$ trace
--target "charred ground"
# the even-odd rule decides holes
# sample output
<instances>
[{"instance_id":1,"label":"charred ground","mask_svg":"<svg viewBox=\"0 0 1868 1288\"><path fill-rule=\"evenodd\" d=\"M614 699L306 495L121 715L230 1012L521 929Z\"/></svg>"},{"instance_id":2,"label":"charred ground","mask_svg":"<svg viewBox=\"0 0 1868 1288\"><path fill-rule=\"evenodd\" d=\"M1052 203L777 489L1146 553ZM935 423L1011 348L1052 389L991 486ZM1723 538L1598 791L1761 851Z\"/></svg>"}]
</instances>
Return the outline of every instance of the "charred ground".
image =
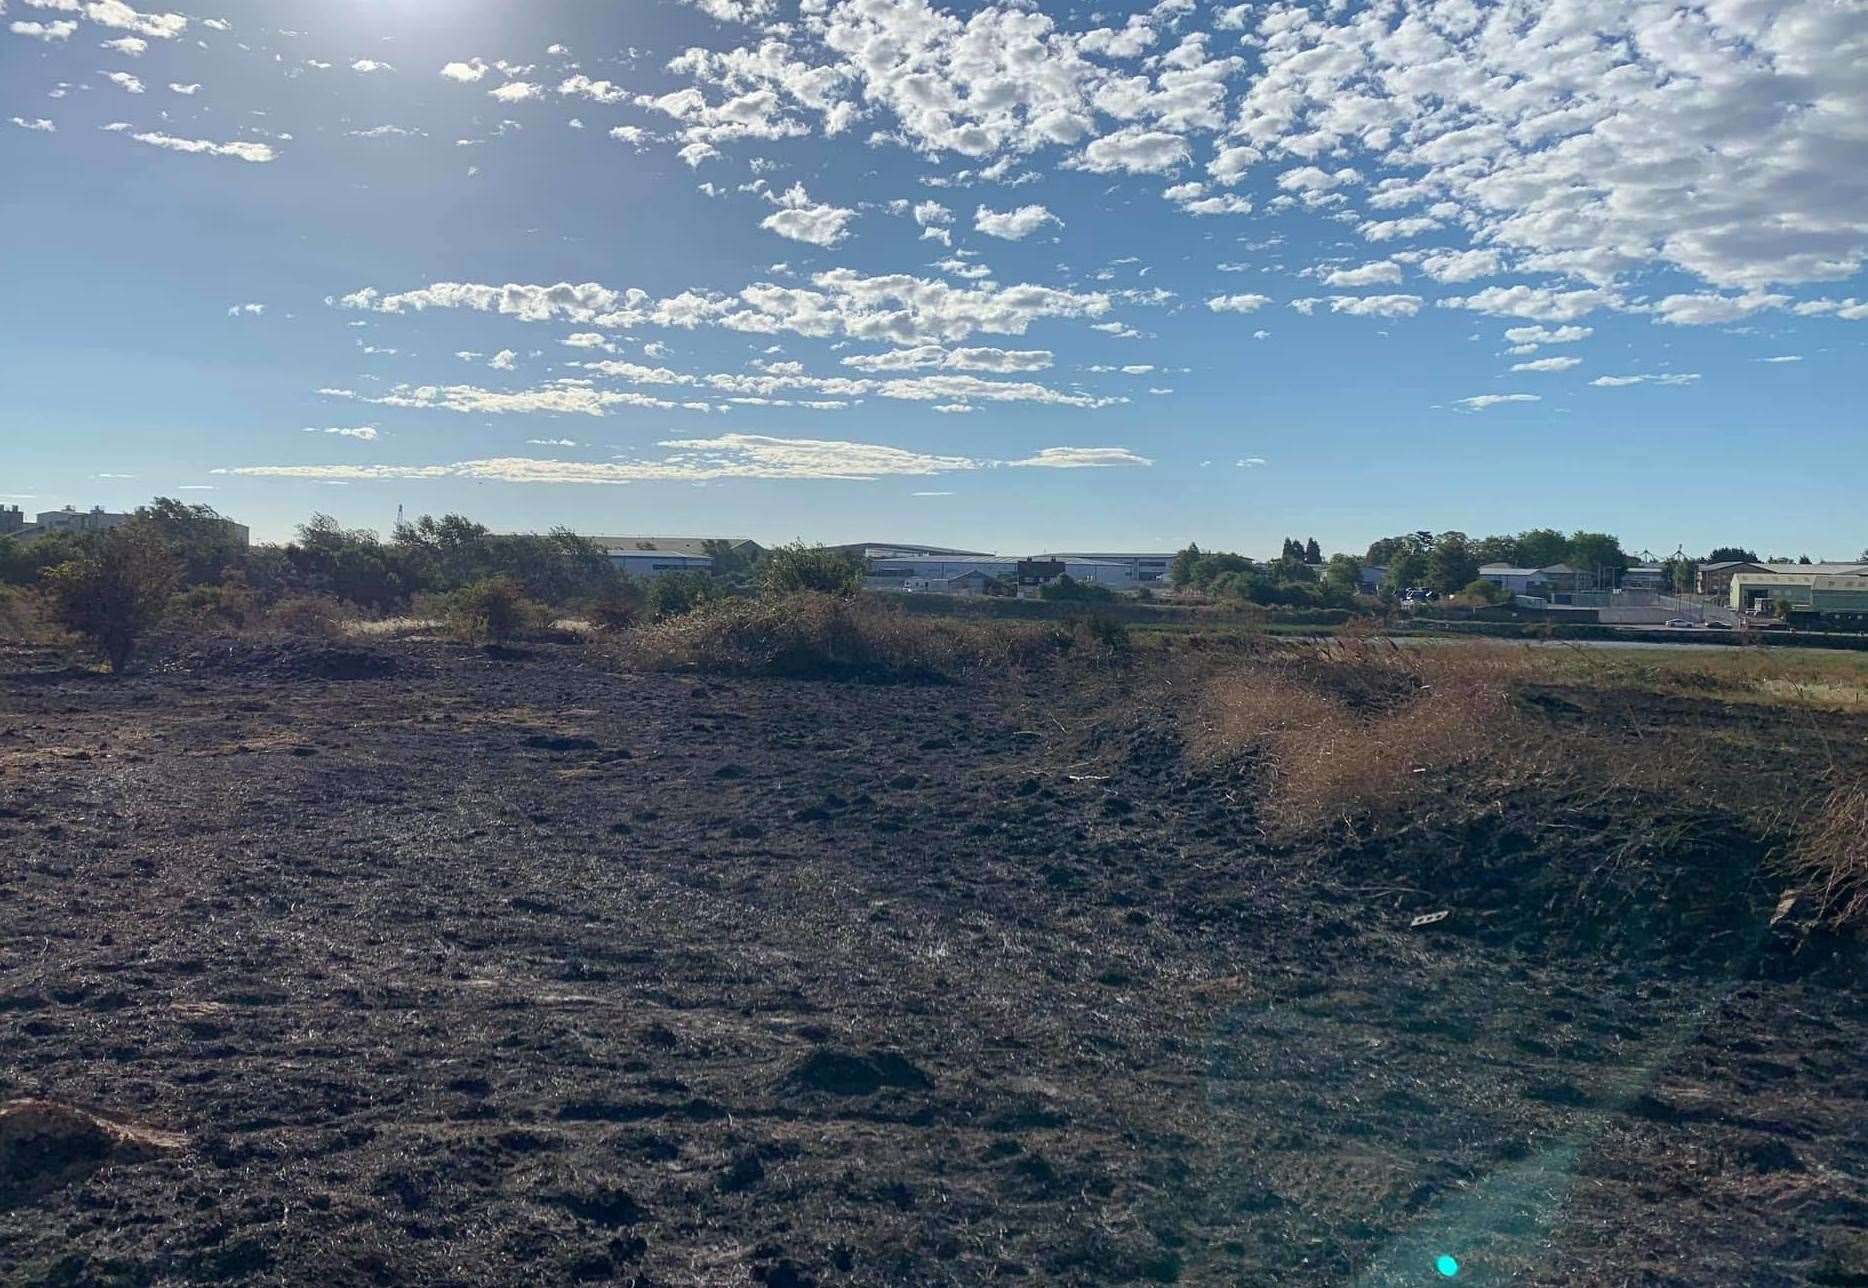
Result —
<instances>
[{"instance_id":1,"label":"charred ground","mask_svg":"<svg viewBox=\"0 0 1868 1288\"><path fill-rule=\"evenodd\" d=\"M75 1158L56 1176L9 1175L0 1186L0 1276L11 1282L850 1284L1431 1282L1431 1255L1449 1250L1483 1283L1868 1283L1868 1003L1851 949L1771 935L1773 832L1758 815L1633 796L1561 802L1451 780L1398 828L1293 841L1264 826L1251 763L1203 764L1183 747L1178 671L1158 659L1067 684L1054 673L959 685L862 685L615 673L573 645L498 654L433 642L195 647L119 682L61 668L49 654L8 657L0 728L0 1096L73 1102L187 1137L182 1150ZM1816 772L1819 747L1862 748L1868 720L1551 687L1530 696L1553 732L1610 708L1630 738L1699 738L1738 794L1769 795Z\"/></svg>"}]
</instances>

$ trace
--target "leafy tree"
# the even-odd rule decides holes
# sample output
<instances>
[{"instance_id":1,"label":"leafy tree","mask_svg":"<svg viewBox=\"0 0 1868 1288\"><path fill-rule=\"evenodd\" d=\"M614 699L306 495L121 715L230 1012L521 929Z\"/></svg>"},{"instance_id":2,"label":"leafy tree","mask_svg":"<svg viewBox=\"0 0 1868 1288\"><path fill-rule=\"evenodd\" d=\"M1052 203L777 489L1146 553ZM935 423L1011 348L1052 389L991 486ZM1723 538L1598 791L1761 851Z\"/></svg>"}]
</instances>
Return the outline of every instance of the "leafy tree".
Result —
<instances>
[{"instance_id":1,"label":"leafy tree","mask_svg":"<svg viewBox=\"0 0 1868 1288\"><path fill-rule=\"evenodd\" d=\"M1306 542L1304 550L1304 559L1307 564L1321 564L1323 560L1322 550L1317 540L1313 537Z\"/></svg>"},{"instance_id":2,"label":"leafy tree","mask_svg":"<svg viewBox=\"0 0 1868 1288\"><path fill-rule=\"evenodd\" d=\"M1609 534L1578 531L1571 535L1566 562L1584 572L1599 573L1606 578L1608 585L1615 585L1630 562L1623 552L1616 537Z\"/></svg>"},{"instance_id":3,"label":"leafy tree","mask_svg":"<svg viewBox=\"0 0 1868 1288\"><path fill-rule=\"evenodd\" d=\"M1461 597L1477 603L1495 605L1505 603L1512 599L1512 592L1497 583L1480 578L1475 578L1460 590Z\"/></svg>"},{"instance_id":4,"label":"leafy tree","mask_svg":"<svg viewBox=\"0 0 1868 1288\"><path fill-rule=\"evenodd\" d=\"M1477 578L1479 562L1474 556L1468 539L1463 532L1450 531L1441 534L1426 557L1426 578L1428 586L1443 594L1457 593Z\"/></svg>"},{"instance_id":5,"label":"leafy tree","mask_svg":"<svg viewBox=\"0 0 1868 1288\"><path fill-rule=\"evenodd\" d=\"M433 587L421 560L401 545L385 546L374 533L364 529L345 530L330 515L316 514L298 529L297 540L285 551L291 570L291 593L322 593L379 610L401 606L413 592Z\"/></svg>"},{"instance_id":6,"label":"leafy tree","mask_svg":"<svg viewBox=\"0 0 1868 1288\"><path fill-rule=\"evenodd\" d=\"M1379 539L1371 544L1365 555L1366 562L1378 566L1387 566L1406 553L1422 554L1433 545L1436 536L1426 529L1393 537Z\"/></svg>"},{"instance_id":7,"label":"leafy tree","mask_svg":"<svg viewBox=\"0 0 1868 1288\"><path fill-rule=\"evenodd\" d=\"M1305 562L1305 548L1303 544L1291 538L1286 538L1283 542L1281 552L1279 557L1280 561L1296 563L1300 564Z\"/></svg>"},{"instance_id":8,"label":"leafy tree","mask_svg":"<svg viewBox=\"0 0 1868 1288\"><path fill-rule=\"evenodd\" d=\"M1323 575L1323 585L1337 592L1352 595L1359 590L1363 564L1361 560L1352 555L1338 554L1330 558Z\"/></svg>"},{"instance_id":9,"label":"leafy tree","mask_svg":"<svg viewBox=\"0 0 1868 1288\"><path fill-rule=\"evenodd\" d=\"M762 594L773 596L810 591L847 596L855 593L861 584L862 570L860 565L847 554L821 546L810 546L797 542L770 550L759 563L756 575L758 586Z\"/></svg>"},{"instance_id":10,"label":"leafy tree","mask_svg":"<svg viewBox=\"0 0 1868 1288\"><path fill-rule=\"evenodd\" d=\"M703 543L703 553L712 558L714 575L719 578L736 579L751 575L755 567L755 559L743 543L719 539L709 539Z\"/></svg>"},{"instance_id":11,"label":"leafy tree","mask_svg":"<svg viewBox=\"0 0 1868 1288\"><path fill-rule=\"evenodd\" d=\"M1190 543L1187 547L1177 552L1170 567L1169 578L1171 584L1178 588L1185 588L1195 583L1195 569L1202 557L1201 549L1194 543Z\"/></svg>"},{"instance_id":12,"label":"leafy tree","mask_svg":"<svg viewBox=\"0 0 1868 1288\"><path fill-rule=\"evenodd\" d=\"M1799 555L1797 562L1799 566L1811 565L1813 561L1807 554Z\"/></svg>"},{"instance_id":13,"label":"leafy tree","mask_svg":"<svg viewBox=\"0 0 1868 1288\"><path fill-rule=\"evenodd\" d=\"M88 556L96 546L98 533L55 532L42 535L30 541L23 541L13 538L0 538L0 583L23 586L35 584L47 569Z\"/></svg>"},{"instance_id":14,"label":"leafy tree","mask_svg":"<svg viewBox=\"0 0 1868 1288\"><path fill-rule=\"evenodd\" d=\"M171 498L156 498L150 505L137 509L133 522L146 526L177 560L183 584L191 586L219 582L224 572L239 565L245 554L245 544L240 540L234 524L208 505L188 505Z\"/></svg>"},{"instance_id":15,"label":"leafy tree","mask_svg":"<svg viewBox=\"0 0 1868 1288\"><path fill-rule=\"evenodd\" d=\"M1403 548L1393 555L1387 562L1388 572L1383 589L1393 594L1424 583L1428 573L1428 560L1426 554L1417 549Z\"/></svg>"},{"instance_id":16,"label":"leafy tree","mask_svg":"<svg viewBox=\"0 0 1868 1288\"><path fill-rule=\"evenodd\" d=\"M1536 528L1520 533L1516 539L1521 566L1532 568L1542 568L1567 561L1572 555L1570 539L1557 530L1548 528Z\"/></svg>"},{"instance_id":17,"label":"leafy tree","mask_svg":"<svg viewBox=\"0 0 1868 1288\"><path fill-rule=\"evenodd\" d=\"M40 578L55 621L90 642L114 673L120 673L129 661L140 638L161 619L180 577L180 564L149 528L133 524L104 533L91 553L48 570Z\"/></svg>"},{"instance_id":18,"label":"leafy tree","mask_svg":"<svg viewBox=\"0 0 1868 1288\"><path fill-rule=\"evenodd\" d=\"M1749 563L1757 563L1761 562L1757 552L1741 547L1715 547L1708 555L1705 562L1710 563L1742 562Z\"/></svg>"},{"instance_id":19,"label":"leafy tree","mask_svg":"<svg viewBox=\"0 0 1868 1288\"><path fill-rule=\"evenodd\" d=\"M1513 566L1523 566L1519 538L1507 535L1495 535L1482 538L1473 544L1473 555L1481 565L1502 564Z\"/></svg>"}]
</instances>

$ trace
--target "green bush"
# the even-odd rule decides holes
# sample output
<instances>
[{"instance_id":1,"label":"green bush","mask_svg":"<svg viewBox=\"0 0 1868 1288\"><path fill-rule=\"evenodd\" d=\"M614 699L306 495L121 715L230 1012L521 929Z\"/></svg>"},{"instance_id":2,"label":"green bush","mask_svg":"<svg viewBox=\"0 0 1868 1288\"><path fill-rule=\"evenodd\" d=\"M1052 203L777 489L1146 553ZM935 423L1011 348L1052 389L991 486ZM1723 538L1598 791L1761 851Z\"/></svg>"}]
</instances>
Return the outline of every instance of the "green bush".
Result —
<instances>
[{"instance_id":1,"label":"green bush","mask_svg":"<svg viewBox=\"0 0 1868 1288\"><path fill-rule=\"evenodd\" d=\"M543 624L547 615L542 607L526 597L522 585L512 577L494 576L475 583L461 590L453 597L450 621L454 633L464 641L500 644L509 643L525 631Z\"/></svg>"},{"instance_id":2,"label":"green bush","mask_svg":"<svg viewBox=\"0 0 1868 1288\"><path fill-rule=\"evenodd\" d=\"M700 606L721 598L723 593L714 579L702 571L678 571L663 574L648 582L645 605L648 617L655 622L687 614Z\"/></svg>"},{"instance_id":3,"label":"green bush","mask_svg":"<svg viewBox=\"0 0 1868 1288\"><path fill-rule=\"evenodd\" d=\"M38 641L44 636L45 625L37 598L26 591L0 584L0 639L17 642Z\"/></svg>"},{"instance_id":4,"label":"green bush","mask_svg":"<svg viewBox=\"0 0 1868 1288\"><path fill-rule=\"evenodd\" d=\"M135 524L104 533L90 554L47 570L40 578L52 619L90 643L114 673L120 673L128 663L140 638L160 621L181 575L180 565L154 534Z\"/></svg>"},{"instance_id":5,"label":"green bush","mask_svg":"<svg viewBox=\"0 0 1868 1288\"><path fill-rule=\"evenodd\" d=\"M770 550L758 564L756 578L759 591L766 596L781 596L806 592L846 595L853 594L861 585L862 567L846 554L824 547L794 543Z\"/></svg>"},{"instance_id":6,"label":"green bush","mask_svg":"<svg viewBox=\"0 0 1868 1288\"><path fill-rule=\"evenodd\" d=\"M1511 602L1513 594L1504 587L1491 581L1481 578L1472 581L1460 591L1460 597L1475 604L1496 605Z\"/></svg>"},{"instance_id":7,"label":"green bush","mask_svg":"<svg viewBox=\"0 0 1868 1288\"><path fill-rule=\"evenodd\" d=\"M168 619L171 624L186 630L230 632L240 632L252 628L261 620L263 613L258 597L238 573L230 573L217 584L195 586L174 596L169 606Z\"/></svg>"}]
</instances>

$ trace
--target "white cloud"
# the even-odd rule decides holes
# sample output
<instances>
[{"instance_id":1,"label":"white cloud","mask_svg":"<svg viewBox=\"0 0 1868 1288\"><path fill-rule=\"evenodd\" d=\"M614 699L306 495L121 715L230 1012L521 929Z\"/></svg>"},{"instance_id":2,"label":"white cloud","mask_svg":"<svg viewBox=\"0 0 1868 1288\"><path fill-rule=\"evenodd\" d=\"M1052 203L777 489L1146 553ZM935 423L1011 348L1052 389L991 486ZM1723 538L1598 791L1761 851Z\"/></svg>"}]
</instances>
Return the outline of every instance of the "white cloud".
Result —
<instances>
[{"instance_id":1,"label":"white cloud","mask_svg":"<svg viewBox=\"0 0 1868 1288\"><path fill-rule=\"evenodd\" d=\"M975 228L978 232L997 238L1016 241L1024 239L1047 225L1063 226L1063 221L1041 204L1030 204L1006 212L994 212L982 204L975 211Z\"/></svg>"},{"instance_id":2,"label":"white cloud","mask_svg":"<svg viewBox=\"0 0 1868 1288\"><path fill-rule=\"evenodd\" d=\"M112 50L129 57L140 57L148 48L148 42L140 37L127 36L101 43L101 47Z\"/></svg>"},{"instance_id":3,"label":"white cloud","mask_svg":"<svg viewBox=\"0 0 1868 1288\"><path fill-rule=\"evenodd\" d=\"M171 82L168 87L172 92L185 96L193 96L203 87L198 83L184 84Z\"/></svg>"},{"instance_id":4,"label":"white cloud","mask_svg":"<svg viewBox=\"0 0 1868 1288\"><path fill-rule=\"evenodd\" d=\"M476 83L485 77L490 69L483 59L476 56L466 61L456 61L445 64L440 70L440 76L465 84Z\"/></svg>"},{"instance_id":5,"label":"white cloud","mask_svg":"<svg viewBox=\"0 0 1868 1288\"><path fill-rule=\"evenodd\" d=\"M1759 311L1780 309L1790 304L1790 297L1763 292L1750 292L1739 296L1727 296L1716 293L1676 294L1663 298L1656 307L1656 321L1672 325L1709 325L1738 321Z\"/></svg>"},{"instance_id":6,"label":"white cloud","mask_svg":"<svg viewBox=\"0 0 1868 1288\"><path fill-rule=\"evenodd\" d=\"M1512 364L1510 370L1516 372L1559 372L1569 370L1580 364L1582 359L1571 356L1555 356Z\"/></svg>"},{"instance_id":7,"label":"white cloud","mask_svg":"<svg viewBox=\"0 0 1868 1288\"><path fill-rule=\"evenodd\" d=\"M1322 279L1326 285L1334 287L1355 288L1384 284L1396 284L1403 280L1402 270L1395 262L1383 260L1364 264L1358 267L1332 270L1326 273Z\"/></svg>"},{"instance_id":8,"label":"white cloud","mask_svg":"<svg viewBox=\"0 0 1868 1288\"><path fill-rule=\"evenodd\" d=\"M512 371L516 369L517 361L517 353L510 349L502 349L487 360L488 367L495 370Z\"/></svg>"},{"instance_id":9,"label":"white cloud","mask_svg":"<svg viewBox=\"0 0 1868 1288\"><path fill-rule=\"evenodd\" d=\"M380 434L374 426L358 426L356 427L332 427L326 428L306 427L303 432L339 436L364 441L375 441Z\"/></svg>"},{"instance_id":10,"label":"white cloud","mask_svg":"<svg viewBox=\"0 0 1868 1288\"><path fill-rule=\"evenodd\" d=\"M1697 383L1701 378L1698 373L1665 373L1598 377L1589 383L1595 387L1612 388L1648 384L1656 384L1668 386L1682 386Z\"/></svg>"},{"instance_id":11,"label":"white cloud","mask_svg":"<svg viewBox=\"0 0 1868 1288\"><path fill-rule=\"evenodd\" d=\"M1272 302L1270 297L1261 294L1241 293L1212 297L1207 302L1207 307L1214 312L1250 313Z\"/></svg>"},{"instance_id":12,"label":"white cloud","mask_svg":"<svg viewBox=\"0 0 1868 1288\"><path fill-rule=\"evenodd\" d=\"M1170 172L1191 161L1188 140L1177 134L1133 126L1092 140L1074 164L1080 168L1097 173L1123 172L1141 174L1160 174Z\"/></svg>"},{"instance_id":13,"label":"white cloud","mask_svg":"<svg viewBox=\"0 0 1868 1288\"><path fill-rule=\"evenodd\" d=\"M776 9L776 0L682 0L718 21L734 23L750 23L771 17Z\"/></svg>"},{"instance_id":14,"label":"white cloud","mask_svg":"<svg viewBox=\"0 0 1868 1288\"><path fill-rule=\"evenodd\" d=\"M266 311L266 306L262 303L246 303L230 306L227 310L227 316L231 318L246 316L258 317L263 316Z\"/></svg>"},{"instance_id":15,"label":"white cloud","mask_svg":"<svg viewBox=\"0 0 1868 1288\"><path fill-rule=\"evenodd\" d=\"M1494 316L1515 317L1547 322L1569 322L1601 308L1614 308L1621 304L1620 298L1613 293L1596 288L1564 290L1520 284L1507 287L1490 287L1466 297L1448 297L1437 301L1440 307L1462 308Z\"/></svg>"},{"instance_id":16,"label":"white cloud","mask_svg":"<svg viewBox=\"0 0 1868 1288\"><path fill-rule=\"evenodd\" d=\"M39 40L45 43L64 42L77 30L77 23L64 20L56 20L49 23L42 23L35 21L13 21L8 28L13 34Z\"/></svg>"},{"instance_id":17,"label":"white cloud","mask_svg":"<svg viewBox=\"0 0 1868 1288\"><path fill-rule=\"evenodd\" d=\"M254 163L265 163L274 160L277 154L269 144L241 141L225 143L181 138L159 133L136 133L129 137L140 143L178 152L231 158Z\"/></svg>"},{"instance_id":18,"label":"white cloud","mask_svg":"<svg viewBox=\"0 0 1868 1288\"><path fill-rule=\"evenodd\" d=\"M760 222L761 227L785 237L820 246L835 246L847 236L846 225L856 216L853 210L816 202L809 197L802 184L796 184L785 193L772 199L782 208Z\"/></svg>"},{"instance_id":19,"label":"white cloud","mask_svg":"<svg viewBox=\"0 0 1868 1288\"><path fill-rule=\"evenodd\" d=\"M119 71L105 73L105 79L132 94L143 94L145 90L145 85L139 78L130 73Z\"/></svg>"},{"instance_id":20,"label":"white cloud","mask_svg":"<svg viewBox=\"0 0 1868 1288\"><path fill-rule=\"evenodd\" d=\"M852 355L842 359L842 364L867 372L916 370L937 368L1004 373L1043 370L1053 366L1054 356L1049 350L1010 350L987 347L949 349L936 344L872 354Z\"/></svg>"},{"instance_id":21,"label":"white cloud","mask_svg":"<svg viewBox=\"0 0 1868 1288\"><path fill-rule=\"evenodd\" d=\"M1121 447L1053 447L1043 449L1030 456L1005 463L1012 466L1067 469L1082 468L1103 468L1121 465L1153 465L1152 460Z\"/></svg>"},{"instance_id":22,"label":"white cloud","mask_svg":"<svg viewBox=\"0 0 1868 1288\"><path fill-rule=\"evenodd\" d=\"M1457 400L1455 404L1471 411L1481 411L1491 407L1504 404L1537 402L1541 400L1540 396L1526 393L1514 393L1512 394L1491 394L1475 396Z\"/></svg>"},{"instance_id":23,"label":"white cloud","mask_svg":"<svg viewBox=\"0 0 1868 1288\"><path fill-rule=\"evenodd\" d=\"M689 290L660 300L639 289L617 290L594 283L498 286L444 282L394 295L366 287L332 302L342 308L383 313L417 312L430 308L459 308L506 314L534 322L560 318L613 331L649 326L689 329L706 325L755 334L791 333L902 345L961 342L974 332L1022 336L1030 324L1043 318L1098 318L1109 310L1107 293L1071 291L1025 283L1003 285L979 283L966 286L904 274L866 276L849 269L831 269L812 276L809 288L758 282L730 295ZM1113 323L1099 328L1118 335L1128 329Z\"/></svg>"},{"instance_id":24,"label":"white cloud","mask_svg":"<svg viewBox=\"0 0 1868 1288\"><path fill-rule=\"evenodd\" d=\"M418 137L426 137L426 131L385 124L366 129L346 131L347 136L361 138Z\"/></svg>"},{"instance_id":25,"label":"white cloud","mask_svg":"<svg viewBox=\"0 0 1868 1288\"><path fill-rule=\"evenodd\" d=\"M1001 462L955 455L931 454L883 444L730 433L707 438L677 438L660 441L664 454L657 459L582 462L529 458L492 458L433 465L342 465L246 466L215 470L214 474L323 480L409 480L459 478L527 483L610 484L663 481L689 482L734 479L867 481L885 477L925 477L1003 467L1072 468L1151 464L1147 459L1120 447L1053 447L1020 459Z\"/></svg>"},{"instance_id":26,"label":"white cloud","mask_svg":"<svg viewBox=\"0 0 1868 1288\"><path fill-rule=\"evenodd\" d=\"M10 118L13 125L30 131L50 133L56 132L56 126L51 120L43 118L26 119L21 117L15 116Z\"/></svg>"},{"instance_id":27,"label":"white cloud","mask_svg":"<svg viewBox=\"0 0 1868 1288\"><path fill-rule=\"evenodd\" d=\"M1518 353L1530 352L1543 345L1576 343L1594 334L1593 327L1566 325L1554 328L1538 326L1524 326L1507 328L1503 337L1514 346L1511 352Z\"/></svg>"},{"instance_id":28,"label":"white cloud","mask_svg":"<svg viewBox=\"0 0 1868 1288\"><path fill-rule=\"evenodd\" d=\"M1331 311L1352 316L1372 316L1389 318L1414 316L1423 304L1421 297L1409 294L1385 294L1370 296L1331 296L1328 301Z\"/></svg>"},{"instance_id":29,"label":"white cloud","mask_svg":"<svg viewBox=\"0 0 1868 1288\"><path fill-rule=\"evenodd\" d=\"M543 87L535 83L520 81L510 81L489 92L489 96L504 104L510 104L541 99L546 96Z\"/></svg>"},{"instance_id":30,"label":"white cloud","mask_svg":"<svg viewBox=\"0 0 1868 1288\"><path fill-rule=\"evenodd\" d=\"M364 74L368 74L394 70L393 65L373 59L360 58L352 62L350 66L353 71Z\"/></svg>"},{"instance_id":31,"label":"white cloud","mask_svg":"<svg viewBox=\"0 0 1868 1288\"><path fill-rule=\"evenodd\" d=\"M1456 251L1442 250L1427 253L1420 258L1421 269L1436 282L1457 283L1495 275L1502 271L1503 259L1497 250L1478 250Z\"/></svg>"}]
</instances>

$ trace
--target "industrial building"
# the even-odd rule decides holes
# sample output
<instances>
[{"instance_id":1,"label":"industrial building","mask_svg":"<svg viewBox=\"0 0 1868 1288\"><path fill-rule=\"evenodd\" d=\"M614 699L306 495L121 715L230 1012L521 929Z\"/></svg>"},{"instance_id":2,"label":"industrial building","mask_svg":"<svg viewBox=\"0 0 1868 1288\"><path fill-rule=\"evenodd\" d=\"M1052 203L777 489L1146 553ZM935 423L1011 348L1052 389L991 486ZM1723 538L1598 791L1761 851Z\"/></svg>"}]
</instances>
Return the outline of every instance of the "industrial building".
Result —
<instances>
[{"instance_id":1,"label":"industrial building","mask_svg":"<svg viewBox=\"0 0 1868 1288\"><path fill-rule=\"evenodd\" d=\"M1550 584L1542 569L1517 567L1506 564L1485 564L1478 569L1478 577L1517 595L1533 595L1546 598L1550 590Z\"/></svg>"},{"instance_id":2,"label":"industrial building","mask_svg":"<svg viewBox=\"0 0 1868 1288\"><path fill-rule=\"evenodd\" d=\"M1051 552L1034 555L1034 559L1090 564L1121 564L1132 570L1128 581L1141 584L1161 582L1168 578L1176 555L1172 553L1073 552ZM1073 579L1088 580L1072 572Z\"/></svg>"},{"instance_id":3,"label":"industrial building","mask_svg":"<svg viewBox=\"0 0 1868 1288\"><path fill-rule=\"evenodd\" d=\"M739 537L592 536L588 539L612 554L623 552L640 552L711 557L716 550L739 556L747 562L753 562L764 553L764 548L751 539Z\"/></svg>"},{"instance_id":4,"label":"industrial building","mask_svg":"<svg viewBox=\"0 0 1868 1288\"><path fill-rule=\"evenodd\" d=\"M633 550L608 550L607 554L613 566L631 578L652 579L673 572L711 572L715 566L713 556Z\"/></svg>"},{"instance_id":5,"label":"industrial building","mask_svg":"<svg viewBox=\"0 0 1868 1288\"><path fill-rule=\"evenodd\" d=\"M1695 586L1697 594L1722 600L1729 596L1733 578L1739 574L1752 573L1767 573L1771 570L1761 563L1738 561L1723 561L1701 564L1696 571Z\"/></svg>"},{"instance_id":6,"label":"industrial building","mask_svg":"<svg viewBox=\"0 0 1868 1288\"><path fill-rule=\"evenodd\" d=\"M1868 563L1824 563L1804 565L1765 565L1766 571L1737 573L1730 578L1729 606L1743 613L1774 612L1781 603L1789 613L1810 613L1826 616L1857 616L1868 614Z\"/></svg>"}]
</instances>

